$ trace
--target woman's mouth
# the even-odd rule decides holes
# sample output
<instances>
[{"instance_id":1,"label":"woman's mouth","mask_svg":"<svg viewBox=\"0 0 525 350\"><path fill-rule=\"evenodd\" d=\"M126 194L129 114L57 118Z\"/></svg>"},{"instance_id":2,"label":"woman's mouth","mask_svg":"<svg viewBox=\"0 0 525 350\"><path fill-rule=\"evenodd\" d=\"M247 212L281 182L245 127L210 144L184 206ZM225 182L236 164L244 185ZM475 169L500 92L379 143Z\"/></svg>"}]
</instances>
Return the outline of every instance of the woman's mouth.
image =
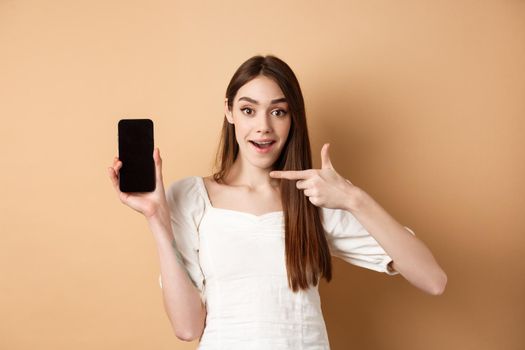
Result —
<instances>
[{"instance_id":1,"label":"woman's mouth","mask_svg":"<svg viewBox=\"0 0 525 350\"><path fill-rule=\"evenodd\" d=\"M273 145L277 142L276 141L260 142L258 142L250 140L249 142L251 143L253 148L259 153L266 153L270 152L271 149L273 149Z\"/></svg>"}]
</instances>

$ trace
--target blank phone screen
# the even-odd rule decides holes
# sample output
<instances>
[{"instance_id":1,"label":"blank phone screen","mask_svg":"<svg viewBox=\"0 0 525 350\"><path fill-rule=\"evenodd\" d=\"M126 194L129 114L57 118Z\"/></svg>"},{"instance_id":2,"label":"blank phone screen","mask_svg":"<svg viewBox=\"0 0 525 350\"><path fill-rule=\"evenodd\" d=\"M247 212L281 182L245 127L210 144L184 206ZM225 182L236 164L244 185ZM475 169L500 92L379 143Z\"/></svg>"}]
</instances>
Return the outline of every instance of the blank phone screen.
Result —
<instances>
[{"instance_id":1,"label":"blank phone screen","mask_svg":"<svg viewBox=\"0 0 525 350\"><path fill-rule=\"evenodd\" d=\"M153 134L153 122L149 119L121 119L118 124L119 159L122 163L119 176L119 187L122 192L151 192L155 190L155 166L153 156L154 141Z\"/></svg>"}]
</instances>

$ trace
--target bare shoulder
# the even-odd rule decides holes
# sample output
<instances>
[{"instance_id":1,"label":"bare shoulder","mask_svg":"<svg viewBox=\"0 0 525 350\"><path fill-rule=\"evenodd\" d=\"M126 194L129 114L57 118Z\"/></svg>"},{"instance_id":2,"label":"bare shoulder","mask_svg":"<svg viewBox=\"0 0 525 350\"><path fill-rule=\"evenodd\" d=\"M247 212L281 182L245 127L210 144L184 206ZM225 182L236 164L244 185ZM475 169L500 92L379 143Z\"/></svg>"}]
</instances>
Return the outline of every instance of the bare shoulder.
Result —
<instances>
[{"instance_id":1,"label":"bare shoulder","mask_svg":"<svg viewBox=\"0 0 525 350\"><path fill-rule=\"evenodd\" d=\"M212 175L208 175L210 176L202 176L203 180L208 196L209 197L211 202L216 204L217 202L217 197L225 190L228 186L216 182Z\"/></svg>"},{"instance_id":2,"label":"bare shoulder","mask_svg":"<svg viewBox=\"0 0 525 350\"><path fill-rule=\"evenodd\" d=\"M207 176L203 176L203 181L208 191L213 191L220 187L224 187L225 185L217 183L213 177L213 175L209 175Z\"/></svg>"}]
</instances>

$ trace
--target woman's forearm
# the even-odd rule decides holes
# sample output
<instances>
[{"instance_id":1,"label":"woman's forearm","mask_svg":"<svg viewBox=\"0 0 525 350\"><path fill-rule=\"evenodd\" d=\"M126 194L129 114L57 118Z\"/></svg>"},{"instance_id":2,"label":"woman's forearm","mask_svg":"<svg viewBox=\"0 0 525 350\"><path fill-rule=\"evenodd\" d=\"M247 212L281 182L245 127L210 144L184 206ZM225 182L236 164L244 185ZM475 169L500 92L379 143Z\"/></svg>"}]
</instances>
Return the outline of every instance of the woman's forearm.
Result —
<instances>
[{"instance_id":1,"label":"woman's forearm","mask_svg":"<svg viewBox=\"0 0 525 350\"><path fill-rule=\"evenodd\" d=\"M364 227L378 242L392 259L394 268L410 282L417 287L431 294L436 295L442 294L445 288L447 281L447 275L438 264L428 247L419 239L411 234L400 224L368 194L361 189L358 189L359 193L355 196L360 199L344 209L349 210Z\"/></svg>"},{"instance_id":2,"label":"woman's forearm","mask_svg":"<svg viewBox=\"0 0 525 350\"><path fill-rule=\"evenodd\" d=\"M180 340L191 341L199 338L203 331L206 315L206 310L200 296L199 290L195 287L188 274L180 258L180 254L173 245L173 235L169 217L169 213L159 213L159 214L147 220L156 242L160 261L160 268L164 306L176 335Z\"/></svg>"}]
</instances>

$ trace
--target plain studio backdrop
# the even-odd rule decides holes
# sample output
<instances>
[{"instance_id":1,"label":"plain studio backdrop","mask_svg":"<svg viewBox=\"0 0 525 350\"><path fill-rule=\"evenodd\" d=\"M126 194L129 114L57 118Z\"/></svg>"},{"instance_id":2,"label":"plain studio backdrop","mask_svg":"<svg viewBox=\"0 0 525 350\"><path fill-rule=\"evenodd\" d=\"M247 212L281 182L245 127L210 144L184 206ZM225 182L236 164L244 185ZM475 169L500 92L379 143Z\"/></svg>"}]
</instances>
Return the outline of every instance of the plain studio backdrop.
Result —
<instances>
[{"instance_id":1,"label":"plain studio backdrop","mask_svg":"<svg viewBox=\"0 0 525 350\"><path fill-rule=\"evenodd\" d=\"M449 277L445 294L435 297L422 292L403 279L360 268L334 258L334 281L319 285L332 350L362 350L523 349L525 345L525 264L523 260L525 245L525 1L145 1L32 1L0 0L0 14L1 215L0 228L0 348L8 350L29 349L196 349L197 342L185 343L175 338L162 305L157 250L144 217L119 202L106 172L117 153L117 121L122 118L151 118L155 124L155 145L161 149L165 187L183 176L210 174L223 117L223 100L229 79L240 64L255 54L273 54L285 60L297 74L304 94L315 168L320 166L321 145L328 141L335 170L369 193L402 224L410 227L429 247Z\"/></svg>"}]
</instances>

